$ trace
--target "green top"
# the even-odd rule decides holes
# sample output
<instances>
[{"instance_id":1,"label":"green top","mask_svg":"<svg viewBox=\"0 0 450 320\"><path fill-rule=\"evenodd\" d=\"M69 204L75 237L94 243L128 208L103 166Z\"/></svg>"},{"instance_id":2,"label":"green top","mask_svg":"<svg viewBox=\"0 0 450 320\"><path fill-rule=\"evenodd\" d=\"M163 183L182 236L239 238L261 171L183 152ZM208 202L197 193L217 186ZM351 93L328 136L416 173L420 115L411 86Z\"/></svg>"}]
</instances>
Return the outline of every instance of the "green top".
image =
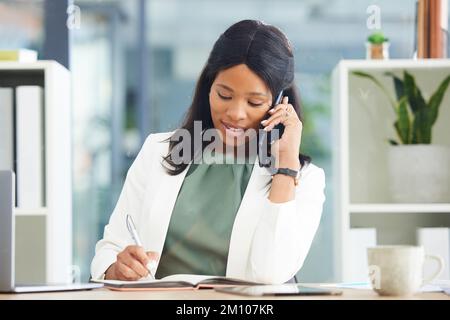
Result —
<instances>
[{"instance_id":1,"label":"green top","mask_svg":"<svg viewBox=\"0 0 450 320\"><path fill-rule=\"evenodd\" d=\"M225 276L230 239L235 218L251 174L253 163L235 164L203 164L191 164L178 195L172 214L166 238L159 265L156 274L157 279L174 274L196 274Z\"/></svg>"}]
</instances>

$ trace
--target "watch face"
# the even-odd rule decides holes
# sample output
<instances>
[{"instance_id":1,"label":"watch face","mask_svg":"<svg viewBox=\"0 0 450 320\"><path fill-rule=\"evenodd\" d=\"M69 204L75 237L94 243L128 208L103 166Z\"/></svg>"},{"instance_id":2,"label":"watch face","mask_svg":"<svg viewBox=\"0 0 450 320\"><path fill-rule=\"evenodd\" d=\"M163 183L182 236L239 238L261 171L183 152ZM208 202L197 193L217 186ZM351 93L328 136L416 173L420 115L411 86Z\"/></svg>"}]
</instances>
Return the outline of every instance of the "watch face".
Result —
<instances>
[{"instance_id":1,"label":"watch face","mask_svg":"<svg viewBox=\"0 0 450 320\"><path fill-rule=\"evenodd\" d=\"M277 173L278 169L271 165L272 166L270 166L267 168L271 175L273 175Z\"/></svg>"},{"instance_id":2,"label":"watch face","mask_svg":"<svg viewBox=\"0 0 450 320\"><path fill-rule=\"evenodd\" d=\"M270 175L273 175L277 173L278 168L275 167L275 163L276 163L274 156L269 156L271 157L267 157L264 159L262 159L266 161L261 161L261 157L260 160L260 167L265 167L268 171Z\"/></svg>"}]
</instances>

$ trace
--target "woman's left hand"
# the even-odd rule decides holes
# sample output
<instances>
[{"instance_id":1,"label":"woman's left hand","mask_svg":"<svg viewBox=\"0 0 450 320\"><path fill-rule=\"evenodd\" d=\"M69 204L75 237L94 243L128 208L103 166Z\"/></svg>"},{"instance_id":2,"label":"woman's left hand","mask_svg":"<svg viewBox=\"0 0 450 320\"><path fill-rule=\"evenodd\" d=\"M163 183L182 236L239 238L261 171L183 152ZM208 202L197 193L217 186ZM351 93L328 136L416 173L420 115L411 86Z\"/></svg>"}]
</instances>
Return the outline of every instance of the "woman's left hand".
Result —
<instances>
[{"instance_id":1,"label":"woman's left hand","mask_svg":"<svg viewBox=\"0 0 450 320\"><path fill-rule=\"evenodd\" d=\"M278 124L283 124L285 128L282 136L271 145L271 154L275 156L278 164L277 167L286 167L294 169L300 169L299 156L303 126L293 106L287 102L289 97L285 96L280 104L269 110L270 117L265 121L260 122L265 126L264 130L269 131L273 129Z\"/></svg>"}]
</instances>

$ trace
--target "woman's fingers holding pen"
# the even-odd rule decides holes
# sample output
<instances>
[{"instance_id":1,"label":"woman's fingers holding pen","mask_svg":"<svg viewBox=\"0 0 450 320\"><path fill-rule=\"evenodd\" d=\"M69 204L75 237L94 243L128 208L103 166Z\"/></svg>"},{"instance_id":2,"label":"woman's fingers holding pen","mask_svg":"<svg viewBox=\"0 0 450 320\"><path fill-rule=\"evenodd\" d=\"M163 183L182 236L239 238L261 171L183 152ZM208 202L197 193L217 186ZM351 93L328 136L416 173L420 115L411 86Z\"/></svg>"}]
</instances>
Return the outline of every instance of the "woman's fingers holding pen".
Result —
<instances>
[{"instance_id":1,"label":"woman's fingers holding pen","mask_svg":"<svg viewBox=\"0 0 450 320\"><path fill-rule=\"evenodd\" d=\"M145 267L149 260L145 251L142 246L132 245L126 248L126 251L136 259Z\"/></svg>"},{"instance_id":2,"label":"woman's fingers holding pen","mask_svg":"<svg viewBox=\"0 0 450 320\"><path fill-rule=\"evenodd\" d=\"M139 274L131 267L123 263L117 263L116 268L116 278L119 280L123 280L134 281L144 277Z\"/></svg>"},{"instance_id":3,"label":"woman's fingers holding pen","mask_svg":"<svg viewBox=\"0 0 450 320\"><path fill-rule=\"evenodd\" d=\"M128 278L131 280L135 280L139 279L148 275L148 271L146 267L148 260L147 256L143 248L138 246L133 245L125 248L122 252L118 254L117 259L117 268L123 277Z\"/></svg>"},{"instance_id":4,"label":"woman's fingers holding pen","mask_svg":"<svg viewBox=\"0 0 450 320\"><path fill-rule=\"evenodd\" d=\"M151 272L154 277L156 272L158 262L160 257L159 253L151 251L147 251L146 254L148 258L148 261L146 265L147 267Z\"/></svg>"},{"instance_id":5,"label":"woman's fingers holding pen","mask_svg":"<svg viewBox=\"0 0 450 320\"><path fill-rule=\"evenodd\" d=\"M159 254L156 252L146 252L141 246L132 245L127 247L117 255L117 261L109 267L105 275L106 279L112 279L133 281L138 280L149 275L149 268L153 277L156 271L157 263L159 259Z\"/></svg>"},{"instance_id":6,"label":"woman's fingers holding pen","mask_svg":"<svg viewBox=\"0 0 450 320\"><path fill-rule=\"evenodd\" d=\"M152 251L145 252L145 251L142 247L138 246L128 246L130 254L136 258L142 265L146 272L144 276L148 276L149 271L150 271L152 276L155 276L158 261L160 256L159 253ZM139 268L140 272L141 268Z\"/></svg>"},{"instance_id":7,"label":"woman's fingers holding pen","mask_svg":"<svg viewBox=\"0 0 450 320\"><path fill-rule=\"evenodd\" d=\"M142 265L145 268L146 272L145 277L146 275L147 277L150 270L152 276L156 275L155 274L158 258L159 260L159 256L156 252L148 251L150 252L145 252L145 251L142 247L136 246L132 246L131 252L132 254Z\"/></svg>"},{"instance_id":8,"label":"woman's fingers holding pen","mask_svg":"<svg viewBox=\"0 0 450 320\"><path fill-rule=\"evenodd\" d=\"M137 280L142 277L135 271L130 267L124 263L124 259L118 256L117 261L110 266L107 270L105 274L105 279L122 280L132 281L133 280Z\"/></svg>"}]
</instances>

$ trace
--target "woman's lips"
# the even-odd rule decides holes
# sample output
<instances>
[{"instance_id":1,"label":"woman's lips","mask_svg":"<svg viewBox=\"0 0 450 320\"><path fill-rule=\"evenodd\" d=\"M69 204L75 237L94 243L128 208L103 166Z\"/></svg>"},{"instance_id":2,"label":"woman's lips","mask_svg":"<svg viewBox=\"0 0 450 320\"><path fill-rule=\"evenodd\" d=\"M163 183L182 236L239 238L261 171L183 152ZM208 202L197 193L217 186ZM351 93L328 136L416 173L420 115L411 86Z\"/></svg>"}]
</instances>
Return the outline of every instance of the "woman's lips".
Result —
<instances>
[{"instance_id":1,"label":"woman's lips","mask_svg":"<svg viewBox=\"0 0 450 320\"><path fill-rule=\"evenodd\" d=\"M221 122L225 130L226 135L232 137L241 137L243 134L244 136L245 130L242 128L238 128L226 123L222 122Z\"/></svg>"}]
</instances>

